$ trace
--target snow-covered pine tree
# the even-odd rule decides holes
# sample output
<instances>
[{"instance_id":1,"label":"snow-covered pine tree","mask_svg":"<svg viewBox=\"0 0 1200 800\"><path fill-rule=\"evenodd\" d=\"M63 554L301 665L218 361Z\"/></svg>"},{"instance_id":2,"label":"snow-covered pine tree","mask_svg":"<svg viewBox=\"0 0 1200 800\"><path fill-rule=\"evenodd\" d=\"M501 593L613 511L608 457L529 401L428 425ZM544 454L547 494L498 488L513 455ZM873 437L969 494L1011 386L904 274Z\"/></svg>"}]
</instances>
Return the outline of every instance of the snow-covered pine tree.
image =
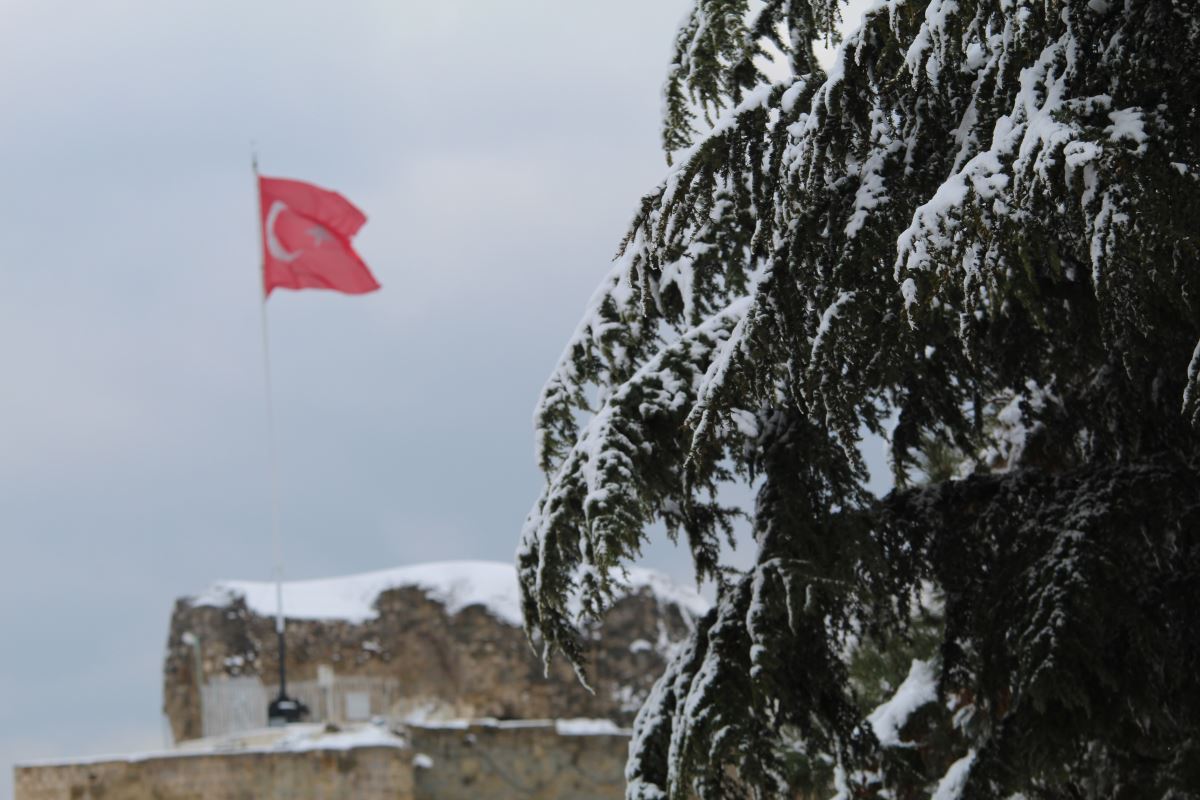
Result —
<instances>
[{"instance_id":1,"label":"snow-covered pine tree","mask_svg":"<svg viewBox=\"0 0 1200 800\"><path fill-rule=\"evenodd\" d=\"M1192 0L876 0L825 72L812 44L836 30L840 0L699 0L679 32L665 91L665 143L671 165L663 184L645 198L608 274L545 388L536 412L539 460L548 482L528 519L517 555L531 639L581 665L584 650L573 609L596 613L657 520L691 549L698 577L718 582L718 603L677 656L638 717L627 773L629 798L784 797L808 789L856 797L1194 797L1200 794L1200 127L1200 7ZM848 667L857 651L897 652L920 637L936 636L933 657L915 661L893 698L872 713ZM719 551L738 514L716 496L730 480L753 486L756 564L744 573L723 568ZM863 432L890 437L897 489L881 501L865 491ZM769 56L789 62L793 79L773 82L763 65ZM944 465L950 451L970 462L957 471ZM930 462L942 464L918 485L915 471Z\"/></svg>"}]
</instances>

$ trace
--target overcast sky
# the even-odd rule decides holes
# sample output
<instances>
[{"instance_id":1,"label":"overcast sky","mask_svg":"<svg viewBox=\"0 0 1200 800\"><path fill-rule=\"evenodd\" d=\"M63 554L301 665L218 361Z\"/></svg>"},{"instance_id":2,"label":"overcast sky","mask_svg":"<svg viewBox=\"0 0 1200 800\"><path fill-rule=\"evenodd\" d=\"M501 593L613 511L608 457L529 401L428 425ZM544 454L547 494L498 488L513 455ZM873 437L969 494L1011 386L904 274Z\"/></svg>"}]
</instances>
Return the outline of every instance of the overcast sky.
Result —
<instances>
[{"instance_id":1,"label":"overcast sky","mask_svg":"<svg viewBox=\"0 0 1200 800\"><path fill-rule=\"evenodd\" d=\"M219 579L270 577L269 500L260 337L258 245L249 143L257 141L263 173L309 180L343 192L369 215L356 243L384 288L368 297L277 291L269 305L288 575L297 578L342 574L442 558L512 559L521 523L539 488L530 419L537 394L642 196L665 169L657 138L661 86L672 38L688 0L356 2L73 2L0 0L0 238L4 250L0 319L0 537L0 798L9 798L12 761L161 747L161 669L172 602ZM686 580L688 561L667 544L649 552L649 563Z\"/></svg>"}]
</instances>

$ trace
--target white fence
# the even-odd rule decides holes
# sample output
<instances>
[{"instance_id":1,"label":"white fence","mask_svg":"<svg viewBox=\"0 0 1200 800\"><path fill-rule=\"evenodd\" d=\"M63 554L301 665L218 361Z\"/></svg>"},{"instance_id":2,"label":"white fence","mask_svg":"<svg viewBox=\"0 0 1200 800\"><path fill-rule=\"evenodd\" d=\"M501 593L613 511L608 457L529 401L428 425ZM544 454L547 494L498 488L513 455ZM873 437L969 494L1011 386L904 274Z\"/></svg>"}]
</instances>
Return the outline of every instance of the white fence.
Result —
<instances>
[{"instance_id":1,"label":"white fence","mask_svg":"<svg viewBox=\"0 0 1200 800\"><path fill-rule=\"evenodd\" d=\"M368 720L375 717L389 717L395 704L400 698L398 681L394 679L358 676L334 676L332 671L322 669L316 681L288 682L288 695L303 702L309 709L308 721L342 723ZM267 704L278 695L278 685L264 685L258 677L227 677L211 681L202 687L201 696L202 730L205 737L234 733L267 727Z\"/></svg>"},{"instance_id":2,"label":"white fence","mask_svg":"<svg viewBox=\"0 0 1200 800\"><path fill-rule=\"evenodd\" d=\"M214 736L266 727L268 696L266 689L258 677L230 677L211 681L201 688L201 708L202 730L205 737Z\"/></svg>"}]
</instances>

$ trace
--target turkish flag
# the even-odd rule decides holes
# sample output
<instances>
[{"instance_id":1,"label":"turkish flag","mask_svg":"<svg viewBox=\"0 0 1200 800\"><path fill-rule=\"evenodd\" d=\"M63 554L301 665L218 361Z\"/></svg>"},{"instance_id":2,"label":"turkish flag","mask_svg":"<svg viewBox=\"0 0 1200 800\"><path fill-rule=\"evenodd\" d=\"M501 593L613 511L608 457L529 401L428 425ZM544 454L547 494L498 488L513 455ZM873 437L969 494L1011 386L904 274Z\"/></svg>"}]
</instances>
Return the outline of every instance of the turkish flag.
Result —
<instances>
[{"instance_id":1,"label":"turkish flag","mask_svg":"<svg viewBox=\"0 0 1200 800\"><path fill-rule=\"evenodd\" d=\"M365 215L338 193L299 181L259 176L259 183L262 232L264 297L275 288L303 289L308 288L328 289L351 294L362 294L381 288L366 265L352 247L350 240L366 221Z\"/></svg>"}]
</instances>

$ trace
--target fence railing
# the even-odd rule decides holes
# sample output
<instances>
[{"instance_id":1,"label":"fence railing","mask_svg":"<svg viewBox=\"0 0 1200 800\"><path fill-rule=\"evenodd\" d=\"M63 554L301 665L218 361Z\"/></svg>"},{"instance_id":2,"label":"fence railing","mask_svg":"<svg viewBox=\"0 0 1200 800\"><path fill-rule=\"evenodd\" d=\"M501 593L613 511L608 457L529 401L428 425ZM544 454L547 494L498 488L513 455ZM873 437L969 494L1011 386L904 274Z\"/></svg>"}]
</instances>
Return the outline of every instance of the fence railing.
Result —
<instances>
[{"instance_id":1,"label":"fence railing","mask_svg":"<svg viewBox=\"0 0 1200 800\"><path fill-rule=\"evenodd\" d=\"M400 698L398 681L391 678L356 676L336 676L326 672L316 681L288 682L288 694L308 706L310 721L340 723L364 721L377 717L390 717L393 707ZM219 678L206 683L201 690L202 729L204 737L216 736L267 727L267 704L278 694L278 685L266 685L256 676Z\"/></svg>"},{"instance_id":2,"label":"fence railing","mask_svg":"<svg viewBox=\"0 0 1200 800\"><path fill-rule=\"evenodd\" d=\"M201 717L203 736L209 737L266 727L268 696L266 689L257 677L229 677L210 681L201 688Z\"/></svg>"}]
</instances>

